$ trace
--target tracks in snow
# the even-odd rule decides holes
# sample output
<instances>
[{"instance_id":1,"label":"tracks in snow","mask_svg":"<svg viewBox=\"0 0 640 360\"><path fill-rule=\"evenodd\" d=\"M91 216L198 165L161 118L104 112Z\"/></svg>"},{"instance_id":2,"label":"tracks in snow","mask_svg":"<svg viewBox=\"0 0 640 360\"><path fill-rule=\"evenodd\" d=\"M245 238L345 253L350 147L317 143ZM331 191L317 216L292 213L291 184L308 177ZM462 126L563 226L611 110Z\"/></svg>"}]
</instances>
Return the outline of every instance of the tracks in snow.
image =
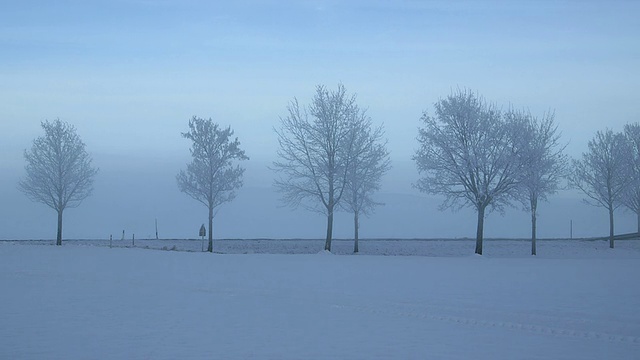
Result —
<instances>
[{"instance_id":1,"label":"tracks in snow","mask_svg":"<svg viewBox=\"0 0 640 360\"><path fill-rule=\"evenodd\" d=\"M421 308L414 304L388 303L382 303L377 306L333 305L332 308L355 311L377 315L386 315L418 319L432 320L467 326L486 328L499 328L509 330L526 332L539 335L563 337L620 343L640 345L640 336L598 331L581 330L575 326L548 326L543 323L550 321L551 316L527 314L528 321L506 321L483 319L479 316L455 315L456 307L425 306ZM593 327L599 325L591 321L557 317L552 318L555 323L565 324L586 325ZM481 312L485 310L466 308L468 309L457 309L457 312ZM522 317L517 314L511 314L504 312L501 316L507 316Z\"/></svg>"},{"instance_id":2,"label":"tracks in snow","mask_svg":"<svg viewBox=\"0 0 640 360\"><path fill-rule=\"evenodd\" d=\"M528 333L543 336L561 337L618 343L640 346L640 325L631 320L599 319L595 316L574 313L545 314L532 312L523 313L521 308L511 309L481 308L472 304L458 304L451 302L446 305L407 302L371 301L365 304L360 304L358 295L335 292L325 297L334 299L331 309L342 311L353 311L375 315L431 320L464 326L483 328L495 328ZM294 295L272 290L260 289L214 289L216 290L199 288L195 291L211 292L227 297L244 296L249 295L254 296L286 299L295 303L316 304L312 306L327 306L327 304L319 301L313 296L298 294Z\"/></svg>"}]
</instances>

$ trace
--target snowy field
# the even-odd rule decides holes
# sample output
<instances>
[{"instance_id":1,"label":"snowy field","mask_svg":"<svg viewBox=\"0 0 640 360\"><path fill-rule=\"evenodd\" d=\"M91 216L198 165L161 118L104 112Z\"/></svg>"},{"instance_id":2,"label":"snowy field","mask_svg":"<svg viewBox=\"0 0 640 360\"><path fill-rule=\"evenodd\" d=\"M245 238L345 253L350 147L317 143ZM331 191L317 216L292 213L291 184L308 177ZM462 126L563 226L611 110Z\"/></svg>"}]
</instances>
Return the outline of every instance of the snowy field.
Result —
<instances>
[{"instance_id":1,"label":"snowy field","mask_svg":"<svg viewBox=\"0 0 640 360\"><path fill-rule=\"evenodd\" d=\"M383 239L369 240L360 240L359 247L360 255L415 256L452 257L468 256L474 253L476 239L388 240ZM617 257L640 256L640 241L616 241L616 247L630 251L618 252L607 252L609 245L607 241L582 240L559 240L538 240L538 257L558 258ZM214 239L214 252L222 254L316 254L324 248L324 240L236 239ZM111 240L111 246L115 248L119 247L196 252L201 252L207 249L207 240L193 239L188 240L182 239L151 240L146 239ZM530 240L485 239L483 252L486 257L530 257L531 249ZM339 240L332 241L332 253L338 255L349 255L353 253L353 240ZM78 245L110 247L109 240L64 240L65 245ZM42 240L4 241L0 240L0 244L51 245L56 241Z\"/></svg>"},{"instance_id":2,"label":"snowy field","mask_svg":"<svg viewBox=\"0 0 640 360\"><path fill-rule=\"evenodd\" d=\"M605 241L540 241L537 257L527 256L531 246L527 241L487 240L484 257L471 255L474 241L362 241L360 256L338 256L320 252L322 241L216 241L215 246L222 254L200 253L200 241L136 241L136 248L116 240L112 249L103 241L67 241L63 247L50 246L51 242L0 242L0 359L638 359L640 355L640 241L618 241L614 250L608 249ZM339 241L334 244L336 253L350 253L352 242ZM145 249L171 247L187 251L165 251ZM428 256L378 256L415 254Z\"/></svg>"}]
</instances>

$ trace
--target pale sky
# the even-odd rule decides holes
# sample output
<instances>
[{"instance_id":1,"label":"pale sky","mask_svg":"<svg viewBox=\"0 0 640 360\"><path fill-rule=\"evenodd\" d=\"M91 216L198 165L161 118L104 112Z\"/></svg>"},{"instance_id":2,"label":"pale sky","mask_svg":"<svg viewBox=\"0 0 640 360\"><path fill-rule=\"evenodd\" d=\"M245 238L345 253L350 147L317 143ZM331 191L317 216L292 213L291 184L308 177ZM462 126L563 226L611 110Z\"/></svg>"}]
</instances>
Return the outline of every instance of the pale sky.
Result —
<instances>
[{"instance_id":1,"label":"pale sky","mask_svg":"<svg viewBox=\"0 0 640 360\"><path fill-rule=\"evenodd\" d=\"M189 142L179 137L193 114L233 127L249 158L244 186L235 202L221 207L215 225L220 237L324 237L324 219L319 215L279 208L268 165L275 159L277 144L274 130L292 98L308 104L318 83L333 88L342 82L375 122L385 124L393 168L385 180L380 196L387 205L362 225L361 234L366 237L474 237L476 221L472 211L439 213L437 207L442 199L417 193L411 186L419 176L410 158L417 147L416 135L422 110L432 111L433 103L457 87L470 88L503 107L529 108L536 115L553 109L569 154L577 158L598 129L621 130L625 123L640 121L637 87L640 82L640 1L209 1L81 0L75 1L20 1L3 3L0 10L0 193L4 205L0 213L0 238L51 238L55 236L55 213L43 205L32 203L16 189L17 180L24 175L23 152L41 132L40 121L58 118L74 124L100 170L91 199L65 214L65 234L69 237L103 237L125 230L147 236L157 217L166 237L191 237L206 219L206 209L177 190L175 175L189 161ZM561 192L540 210L540 236L567 237L569 219L575 220L580 236L604 235L608 232L606 211L585 206L570 192ZM528 214L517 208L487 218L486 236L528 237ZM634 217L620 210L617 216L620 232L635 230ZM344 215L337 226L336 237L350 237L350 216Z\"/></svg>"}]
</instances>

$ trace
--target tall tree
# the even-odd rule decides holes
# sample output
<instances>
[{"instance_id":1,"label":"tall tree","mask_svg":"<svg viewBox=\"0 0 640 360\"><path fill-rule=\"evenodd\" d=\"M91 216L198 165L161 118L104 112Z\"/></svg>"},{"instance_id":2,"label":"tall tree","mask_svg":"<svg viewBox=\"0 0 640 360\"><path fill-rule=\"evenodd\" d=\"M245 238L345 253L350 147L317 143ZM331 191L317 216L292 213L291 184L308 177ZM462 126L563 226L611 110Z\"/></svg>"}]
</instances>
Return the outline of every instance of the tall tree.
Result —
<instances>
[{"instance_id":1,"label":"tall tree","mask_svg":"<svg viewBox=\"0 0 640 360\"><path fill-rule=\"evenodd\" d=\"M631 177L631 181L629 182L624 195L622 197L622 203L630 210L637 214L637 230L640 234L640 123L633 123L624 125L624 134L628 142L630 153L629 161Z\"/></svg>"},{"instance_id":2,"label":"tall tree","mask_svg":"<svg viewBox=\"0 0 640 360\"><path fill-rule=\"evenodd\" d=\"M85 145L77 134L75 127L58 119L51 122L45 121L40 124L45 132L44 136L34 139L31 150L25 150L24 156L27 163L25 168L27 175L19 183L18 188L32 200L47 205L56 211L58 216L56 245L62 245L62 235L63 213L66 208L73 208L79 206L84 199L92 194L94 177L99 171L92 166L92 160L86 149Z\"/></svg>"},{"instance_id":3,"label":"tall tree","mask_svg":"<svg viewBox=\"0 0 640 360\"><path fill-rule=\"evenodd\" d=\"M177 177L177 181L179 189L208 208L208 224L209 228L208 239L208 251L213 253L213 225L214 209L226 202L232 201L236 195L236 190L243 186L242 177L245 169L238 165L234 165L234 161L249 160L244 151L240 149L240 143L237 138L231 139L234 133L229 126L223 129L210 119L206 120L194 116L189 122L189 131L181 136L192 141L192 146L190 150L193 160L188 164L186 170L181 170Z\"/></svg>"},{"instance_id":4,"label":"tall tree","mask_svg":"<svg viewBox=\"0 0 640 360\"><path fill-rule=\"evenodd\" d=\"M384 130L382 126L372 129L371 119L367 118L360 124L361 128L355 130L355 137L352 149L352 158L347 173L347 178L344 201L341 206L346 210L354 214L354 253L359 253L359 218L361 214L367 215L374 210L375 206L383 205L373 200L373 193L379 190L382 177L390 168L390 162L389 155L384 138Z\"/></svg>"},{"instance_id":5,"label":"tall tree","mask_svg":"<svg viewBox=\"0 0 640 360\"><path fill-rule=\"evenodd\" d=\"M352 155L352 149L355 136L354 129L360 128L359 124L366 118L357 105L355 95L348 96L345 87L340 84L336 91L331 91L322 86L317 86L315 95L311 104L303 109L295 98L288 107L289 116L281 119L281 128L276 129L279 145L278 155L280 159L273 163L273 169L281 175L275 182L275 186L283 195L283 201L294 208L301 205L311 210L320 212L327 216L325 250L331 251L334 212L339 205L346 188L347 175Z\"/></svg>"},{"instance_id":6,"label":"tall tree","mask_svg":"<svg viewBox=\"0 0 640 360\"><path fill-rule=\"evenodd\" d=\"M504 205L509 204L517 189L520 164L515 144L513 127L506 123L502 117L501 112L492 105L487 105L483 98L467 90L460 90L435 103L435 115L430 117L425 111L421 119L425 127L419 129L418 141L420 146L413 158L417 165L418 170L423 176L415 185L420 191L446 196L441 208L471 206L477 210L476 254L483 254L483 241L484 221L487 208L501 210Z\"/></svg>"},{"instance_id":7,"label":"tall tree","mask_svg":"<svg viewBox=\"0 0 640 360\"><path fill-rule=\"evenodd\" d=\"M630 149L624 135L607 129L605 132L598 131L595 136L588 144L589 151L582 154L582 160L573 160L573 167L569 182L575 187L581 190L587 197L586 202L591 205L605 207L609 212L609 236L610 248L614 248L614 211L623 204L622 200L628 185L633 179L630 173L629 158Z\"/></svg>"},{"instance_id":8,"label":"tall tree","mask_svg":"<svg viewBox=\"0 0 640 360\"><path fill-rule=\"evenodd\" d=\"M554 121L554 113L546 113L541 120L527 112L510 109L505 115L507 122L513 123L517 132L516 140L519 147L520 160L523 164L519 180L519 198L527 211L531 213L531 255L537 255L536 241L537 237L537 212L539 201L546 201L548 195L553 194L559 189L561 181L567 173L568 159L563 153L566 146L560 143L560 135Z\"/></svg>"}]
</instances>

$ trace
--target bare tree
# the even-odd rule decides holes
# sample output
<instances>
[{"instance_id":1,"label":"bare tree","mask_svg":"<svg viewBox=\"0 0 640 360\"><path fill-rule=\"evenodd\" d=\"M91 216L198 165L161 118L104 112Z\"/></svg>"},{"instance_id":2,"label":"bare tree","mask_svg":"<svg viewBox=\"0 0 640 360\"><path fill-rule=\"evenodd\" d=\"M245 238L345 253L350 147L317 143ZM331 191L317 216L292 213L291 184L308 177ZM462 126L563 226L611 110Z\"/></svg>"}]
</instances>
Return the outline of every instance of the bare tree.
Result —
<instances>
[{"instance_id":1,"label":"bare tree","mask_svg":"<svg viewBox=\"0 0 640 360\"><path fill-rule=\"evenodd\" d=\"M327 224L325 250L331 251L334 212L339 204L345 191L355 132L357 125L364 117L362 111L357 107L355 95L348 96L344 87L341 83L336 91L327 90L324 86L317 86L313 102L306 108L301 108L297 100L293 100L288 107L289 116L281 119L281 128L275 130L278 136L279 146L278 155L280 160L273 163L273 169L281 175L275 182L275 186L283 195L283 201L294 208L301 205L313 211L317 211L327 216Z\"/></svg>"},{"instance_id":2,"label":"bare tree","mask_svg":"<svg viewBox=\"0 0 640 360\"><path fill-rule=\"evenodd\" d=\"M483 99L470 91L460 90L435 103L435 114L432 118L425 112L422 117L425 127L420 129L418 139L420 147L412 159L416 161L418 170L423 176L415 185L419 190L427 193L444 195L446 199L440 208L471 206L477 210L476 254L482 254L484 221L487 208L501 210L505 204L509 204L517 189L520 166L516 147L514 143L514 128L504 121L499 110L492 105L487 105Z\"/></svg>"},{"instance_id":3,"label":"bare tree","mask_svg":"<svg viewBox=\"0 0 640 360\"><path fill-rule=\"evenodd\" d=\"M537 232L537 212L539 201L546 201L548 195L553 194L559 189L561 180L567 175L568 159L563 153L566 146L560 143L560 134L554 122L554 113L546 113L540 120L529 113L511 109L505 115L507 122L513 123L517 130L516 140L519 147L520 160L522 164L519 181L519 198L527 211L531 212L531 254L536 256L537 250L536 246Z\"/></svg>"},{"instance_id":4,"label":"bare tree","mask_svg":"<svg viewBox=\"0 0 640 360\"><path fill-rule=\"evenodd\" d=\"M640 234L640 123L634 123L624 125L624 133L628 143L630 152L629 162L631 175L631 179L622 198L623 205L633 212L637 214L637 230Z\"/></svg>"},{"instance_id":5,"label":"bare tree","mask_svg":"<svg viewBox=\"0 0 640 360\"><path fill-rule=\"evenodd\" d=\"M25 168L28 175L19 182L18 188L33 201L40 202L56 210L58 216L56 245L62 245L62 235L63 211L67 208L73 208L79 206L84 199L92 194L94 177L99 171L92 166L92 159L85 149L85 145L77 134L75 127L58 119L51 122L45 121L40 124L45 131L45 135L35 139L31 149L25 151L24 156L27 164Z\"/></svg>"},{"instance_id":6,"label":"bare tree","mask_svg":"<svg viewBox=\"0 0 640 360\"><path fill-rule=\"evenodd\" d=\"M630 151L627 141L622 133L615 133L608 129L604 132L598 131L594 139L590 140L588 144L589 151L582 154L582 160L573 160L573 168L570 177L571 185L581 190L587 197L586 202L591 205L604 207L608 210L610 227L609 236L610 248L614 248L614 210L621 206L625 190L632 179L629 169L629 155Z\"/></svg>"},{"instance_id":7,"label":"bare tree","mask_svg":"<svg viewBox=\"0 0 640 360\"><path fill-rule=\"evenodd\" d=\"M361 128L355 129L355 137L352 149L352 158L347 173L347 178L344 201L340 206L354 215L354 253L359 253L359 214L367 215L374 210L375 206L383 205L373 200L372 194L379 189L382 176L390 169L390 162L389 155L384 138L384 130L382 126L372 129L370 119L366 118L359 124Z\"/></svg>"},{"instance_id":8,"label":"bare tree","mask_svg":"<svg viewBox=\"0 0 640 360\"><path fill-rule=\"evenodd\" d=\"M233 164L234 160L245 160L249 159L240 148L240 143L237 138L232 141L233 132L230 127L223 129L210 119L206 120L194 116L189 122L189 131L181 136L192 141L192 146L190 150L193 160L188 164L186 170L181 170L177 177L178 186L180 190L199 202L207 206L208 210L209 231L208 236L208 251L213 253L213 225L214 209L226 202L232 201L236 195L235 191L243 185L242 178L245 169Z\"/></svg>"}]
</instances>

